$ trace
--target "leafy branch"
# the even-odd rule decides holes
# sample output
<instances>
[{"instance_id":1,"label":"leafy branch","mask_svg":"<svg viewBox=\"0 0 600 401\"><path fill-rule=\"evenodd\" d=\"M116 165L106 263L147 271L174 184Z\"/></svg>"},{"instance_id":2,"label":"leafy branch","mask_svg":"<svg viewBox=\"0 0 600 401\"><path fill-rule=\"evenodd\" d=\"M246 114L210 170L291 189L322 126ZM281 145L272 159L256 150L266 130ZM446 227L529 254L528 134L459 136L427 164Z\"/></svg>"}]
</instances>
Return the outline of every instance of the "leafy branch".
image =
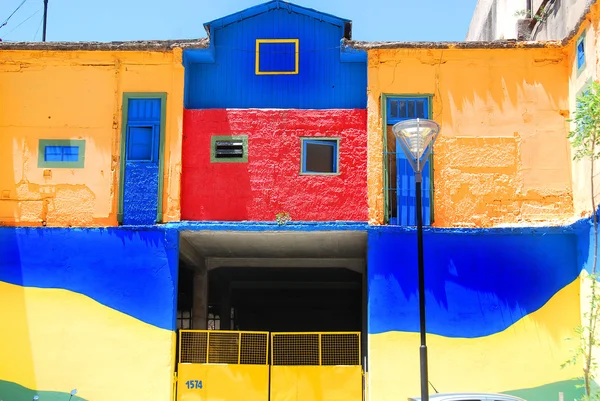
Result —
<instances>
[{"instance_id":1,"label":"leafy branch","mask_svg":"<svg viewBox=\"0 0 600 401\"><path fill-rule=\"evenodd\" d=\"M575 329L579 342L578 346L574 351L572 357L562 366L583 364L583 377L585 393L582 399L586 401L600 400L600 393L592 394L592 384L596 376L597 363L593 355L593 350L600 342L598 335L598 322L600 315L600 295L598 291L598 277L597 273L598 251L598 222L597 207L595 196L594 178L595 174L595 161L600 159L600 84L593 82L587 90L577 97L577 103L575 117L572 121L576 128L569 133L568 137L575 152L573 157L575 161L586 160L590 161L590 203L591 201L594 238L592 245L594 250L591 273L587 278L590 283L589 310L584 313L583 320L586 324Z\"/></svg>"}]
</instances>

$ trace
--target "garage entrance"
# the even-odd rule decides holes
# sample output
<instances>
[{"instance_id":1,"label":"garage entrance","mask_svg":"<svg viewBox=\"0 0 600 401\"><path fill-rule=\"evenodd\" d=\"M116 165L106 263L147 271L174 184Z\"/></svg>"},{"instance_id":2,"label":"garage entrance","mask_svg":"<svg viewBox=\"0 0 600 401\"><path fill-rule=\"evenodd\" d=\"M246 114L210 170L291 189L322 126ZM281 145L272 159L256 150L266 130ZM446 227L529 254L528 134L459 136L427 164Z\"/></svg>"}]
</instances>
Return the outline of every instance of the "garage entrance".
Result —
<instances>
[{"instance_id":1,"label":"garage entrance","mask_svg":"<svg viewBox=\"0 0 600 401\"><path fill-rule=\"evenodd\" d=\"M178 308L179 343L178 386L178 400L238 400L241 394L253 394L253 400L363 400L363 360L365 360L366 299L365 288L366 232L353 231L305 232L288 231L266 232L245 232L185 231L180 236L180 274Z\"/></svg>"}]
</instances>

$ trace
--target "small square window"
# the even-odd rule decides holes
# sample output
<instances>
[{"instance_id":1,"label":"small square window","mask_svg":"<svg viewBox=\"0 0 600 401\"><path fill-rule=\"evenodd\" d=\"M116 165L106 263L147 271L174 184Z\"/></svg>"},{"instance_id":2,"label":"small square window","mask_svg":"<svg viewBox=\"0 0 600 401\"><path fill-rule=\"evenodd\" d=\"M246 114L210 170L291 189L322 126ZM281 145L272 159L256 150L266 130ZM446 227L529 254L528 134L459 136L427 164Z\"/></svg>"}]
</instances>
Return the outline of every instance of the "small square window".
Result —
<instances>
[{"instance_id":1,"label":"small square window","mask_svg":"<svg viewBox=\"0 0 600 401\"><path fill-rule=\"evenodd\" d=\"M584 32L577 41L576 49L577 61L577 71L582 70L585 66L585 32Z\"/></svg>"},{"instance_id":2,"label":"small square window","mask_svg":"<svg viewBox=\"0 0 600 401\"><path fill-rule=\"evenodd\" d=\"M84 168L85 140L40 140L38 150L38 168Z\"/></svg>"},{"instance_id":3,"label":"small square window","mask_svg":"<svg viewBox=\"0 0 600 401\"><path fill-rule=\"evenodd\" d=\"M325 138L321 139L311 138L302 138L302 157L301 174L313 174L322 175L339 173L339 139L335 138Z\"/></svg>"},{"instance_id":4,"label":"small square window","mask_svg":"<svg viewBox=\"0 0 600 401\"><path fill-rule=\"evenodd\" d=\"M211 162L215 163L222 162L247 162L248 158L248 141L247 136L213 136L211 139Z\"/></svg>"}]
</instances>

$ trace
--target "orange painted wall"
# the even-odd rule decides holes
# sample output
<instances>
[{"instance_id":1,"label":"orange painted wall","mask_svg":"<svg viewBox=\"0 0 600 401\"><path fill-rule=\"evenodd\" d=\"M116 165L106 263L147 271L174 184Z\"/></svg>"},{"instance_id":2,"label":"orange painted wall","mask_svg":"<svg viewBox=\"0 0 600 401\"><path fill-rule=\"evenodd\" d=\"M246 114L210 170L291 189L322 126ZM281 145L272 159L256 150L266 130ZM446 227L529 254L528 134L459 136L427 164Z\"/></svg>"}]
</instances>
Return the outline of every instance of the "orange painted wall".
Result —
<instances>
[{"instance_id":1,"label":"orange painted wall","mask_svg":"<svg viewBox=\"0 0 600 401\"><path fill-rule=\"evenodd\" d=\"M570 149L566 136L568 131L566 120L569 107L568 56L563 48L549 47L538 49L383 49L369 50L368 84L369 174L370 223L377 224L383 223L381 94L433 94L433 117L441 126L441 134L434 147L435 159L434 167L435 193L434 200L435 226L452 227L486 227L506 225L559 224L573 216Z\"/></svg>"},{"instance_id":2,"label":"orange painted wall","mask_svg":"<svg viewBox=\"0 0 600 401\"><path fill-rule=\"evenodd\" d=\"M116 225L120 160L122 92L167 92L163 214L163 221L178 221L180 214L179 201L183 99L183 67L181 63L181 48L166 52L128 51L57 51L41 50L0 52L0 93L2 97L0 112L0 225L97 226ZM51 177L44 177L44 169L38 167L38 139L86 139L85 165L83 169L51 169Z\"/></svg>"}]
</instances>

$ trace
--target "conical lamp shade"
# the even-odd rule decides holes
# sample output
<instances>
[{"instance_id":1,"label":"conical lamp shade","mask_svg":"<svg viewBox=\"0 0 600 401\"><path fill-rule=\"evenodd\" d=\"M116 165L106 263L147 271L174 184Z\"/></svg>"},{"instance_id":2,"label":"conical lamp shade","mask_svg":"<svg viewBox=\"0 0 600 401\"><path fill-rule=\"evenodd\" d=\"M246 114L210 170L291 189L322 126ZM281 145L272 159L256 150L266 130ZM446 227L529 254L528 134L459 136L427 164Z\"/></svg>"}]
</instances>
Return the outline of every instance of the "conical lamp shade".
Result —
<instances>
[{"instance_id":1,"label":"conical lamp shade","mask_svg":"<svg viewBox=\"0 0 600 401\"><path fill-rule=\"evenodd\" d=\"M402 121L394 125L392 129L402 148L414 169L420 173L430 152L430 146L432 146L440 130L439 126L435 121L424 119L415 119Z\"/></svg>"}]
</instances>

